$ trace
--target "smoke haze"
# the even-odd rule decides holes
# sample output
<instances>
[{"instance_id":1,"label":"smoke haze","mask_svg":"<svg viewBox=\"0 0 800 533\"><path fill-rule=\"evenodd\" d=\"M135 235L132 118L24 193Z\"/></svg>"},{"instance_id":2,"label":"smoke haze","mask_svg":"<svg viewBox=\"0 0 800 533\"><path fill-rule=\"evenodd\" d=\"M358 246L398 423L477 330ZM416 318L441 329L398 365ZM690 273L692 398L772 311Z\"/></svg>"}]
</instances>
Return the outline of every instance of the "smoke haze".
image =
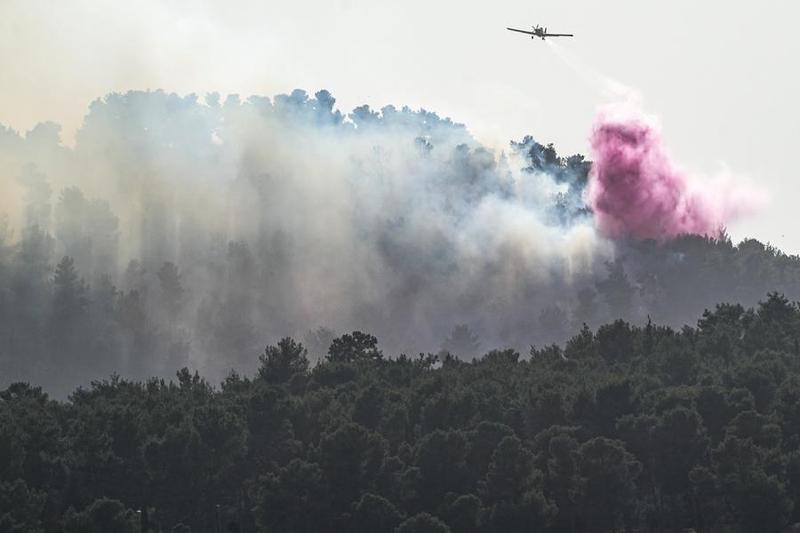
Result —
<instances>
[{"instance_id":1,"label":"smoke haze","mask_svg":"<svg viewBox=\"0 0 800 533\"><path fill-rule=\"evenodd\" d=\"M553 147L527 137L496 153L477 143L464 126L429 111L386 106L377 111L362 105L343 115L329 91L298 91L273 97L180 96L161 91L114 93L93 102L72 148L61 144L59 125L44 122L25 134L0 129L0 179L3 216L0 220L0 360L7 380L32 380L58 392L117 371L126 376L170 375L181 366L195 367L215 379L232 370L251 371L263 346L289 334L305 342L314 358L323 357L333 336L358 329L375 334L388 354L447 351L468 359L480 354L479 349L510 346L526 352L529 346L564 341L569 331L621 317L639 322L649 316L678 325L742 287L741 302L753 302L775 287L769 277L743 287L736 261L728 260L728 284L708 285L667 306L657 296L695 274L685 257L716 248L723 254L739 253L718 229L748 206L732 193L719 204L693 189L664 154L656 130L640 119L622 121L603 113L593 134L594 166L581 155L560 156ZM774 261L775 249L748 244L746 251ZM715 237L710 240L663 242L683 233ZM796 289L793 273L779 276L787 295ZM654 284L653 271L670 268ZM647 245L648 237L662 242L658 249Z\"/></svg>"},{"instance_id":2,"label":"smoke haze","mask_svg":"<svg viewBox=\"0 0 800 533\"><path fill-rule=\"evenodd\" d=\"M361 328L376 334L391 351L436 351L451 328L465 323L482 335L485 345L557 340L548 333L533 336L540 311L560 303L566 310L573 289L589 283L613 254L611 243L598 236L580 198L589 166L580 157L568 163L529 137L497 155L478 144L463 126L424 110L358 107L345 118L326 90L311 97L301 90L270 98L208 95L204 100L157 91L112 94L93 103L72 149L59 144L59 126L44 123L23 136L4 129L0 143L4 210L8 215L7 263L20 271L8 281L8 306L41 306L59 286L51 272L64 256L74 259L75 276L84 281L89 302L107 299L139 321L128 336L113 336L113 350L119 350L133 373L141 350L161 351L165 369L189 362L219 376L227 368L252 365L260 346L285 334L301 337L320 328L340 332ZM14 283L47 288L37 297L14 293ZM47 334L47 312L31 327ZM100 365L99 376L116 368Z\"/></svg>"}]
</instances>

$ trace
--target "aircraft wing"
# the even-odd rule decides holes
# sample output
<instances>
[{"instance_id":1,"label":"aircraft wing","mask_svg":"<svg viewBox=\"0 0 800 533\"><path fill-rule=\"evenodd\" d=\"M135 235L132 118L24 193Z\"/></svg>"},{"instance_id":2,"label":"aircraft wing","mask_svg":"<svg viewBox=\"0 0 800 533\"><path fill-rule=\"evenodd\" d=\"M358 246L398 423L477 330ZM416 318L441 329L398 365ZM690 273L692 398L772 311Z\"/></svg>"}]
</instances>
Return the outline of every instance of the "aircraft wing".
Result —
<instances>
[{"instance_id":1,"label":"aircraft wing","mask_svg":"<svg viewBox=\"0 0 800 533\"><path fill-rule=\"evenodd\" d=\"M532 35L537 35L535 32L527 31L513 28L507 27L507 30Z\"/></svg>"},{"instance_id":2,"label":"aircraft wing","mask_svg":"<svg viewBox=\"0 0 800 533\"><path fill-rule=\"evenodd\" d=\"M572 34L559 34L551 33L547 33L542 36L544 37L574 37L574 35Z\"/></svg>"}]
</instances>

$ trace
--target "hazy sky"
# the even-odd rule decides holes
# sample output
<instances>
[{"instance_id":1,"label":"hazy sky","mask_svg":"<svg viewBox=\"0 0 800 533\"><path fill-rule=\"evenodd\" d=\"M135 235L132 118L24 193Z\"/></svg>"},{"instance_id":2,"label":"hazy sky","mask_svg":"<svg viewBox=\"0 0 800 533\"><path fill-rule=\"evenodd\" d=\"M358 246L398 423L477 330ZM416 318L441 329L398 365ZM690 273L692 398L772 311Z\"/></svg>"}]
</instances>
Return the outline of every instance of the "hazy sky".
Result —
<instances>
[{"instance_id":1,"label":"hazy sky","mask_svg":"<svg viewBox=\"0 0 800 533\"><path fill-rule=\"evenodd\" d=\"M730 229L735 238L754 236L794 253L800 252L800 232L795 231L800 183L796 178L794 149L800 144L800 75L796 66L800 45L796 29L800 4L790 0L763 2L674 0L669 2L536 0L484 2L457 0L314 0L305 2L148 0L134 2L95 0L0 0L0 123L24 131L43 119L62 123L66 142L70 142L91 100L112 91L157 88L183 93L211 92L270 95L300 87L310 91L329 88L344 111L365 102L377 107L390 103L424 107L464 123L481 141L499 148L529 132L543 142L555 142L562 153L586 151L589 129L598 106L612 99L601 80L608 77L637 90L645 110L659 117L667 143L677 162L696 175L713 175L725 171L764 186L772 203L758 215ZM504 30L508 25L523 27L538 23L577 36L554 47Z\"/></svg>"}]
</instances>

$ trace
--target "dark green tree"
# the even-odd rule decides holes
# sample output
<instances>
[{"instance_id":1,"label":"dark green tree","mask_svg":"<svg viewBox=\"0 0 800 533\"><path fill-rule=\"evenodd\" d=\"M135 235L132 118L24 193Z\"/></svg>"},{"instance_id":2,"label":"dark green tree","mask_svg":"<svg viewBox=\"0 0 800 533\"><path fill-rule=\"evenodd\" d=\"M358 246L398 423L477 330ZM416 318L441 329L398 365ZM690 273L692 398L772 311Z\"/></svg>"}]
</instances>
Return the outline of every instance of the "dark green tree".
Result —
<instances>
[{"instance_id":1,"label":"dark green tree","mask_svg":"<svg viewBox=\"0 0 800 533\"><path fill-rule=\"evenodd\" d=\"M277 346L271 345L267 346L263 355L259 357L260 365L257 376L269 383L286 383L294 374L305 373L308 369L307 350L299 343L287 337L280 340Z\"/></svg>"},{"instance_id":2,"label":"dark green tree","mask_svg":"<svg viewBox=\"0 0 800 533\"><path fill-rule=\"evenodd\" d=\"M355 331L350 334L345 334L333 340L329 348L328 353L327 360L331 362L345 362L381 360L383 357L382 351L378 349L378 342L375 337L369 334L358 331Z\"/></svg>"},{"instance_id":3,"label":"dark green tree","mask_svg":"<svg viewBox=\"0 0 800 533\"><path fill-rule=\"evenodd\" d=\"M414 515L403 522L395 529L395 533L450 533L450 528L443 522L436 517L424 512Z\"/></svg>"}]
</instances>

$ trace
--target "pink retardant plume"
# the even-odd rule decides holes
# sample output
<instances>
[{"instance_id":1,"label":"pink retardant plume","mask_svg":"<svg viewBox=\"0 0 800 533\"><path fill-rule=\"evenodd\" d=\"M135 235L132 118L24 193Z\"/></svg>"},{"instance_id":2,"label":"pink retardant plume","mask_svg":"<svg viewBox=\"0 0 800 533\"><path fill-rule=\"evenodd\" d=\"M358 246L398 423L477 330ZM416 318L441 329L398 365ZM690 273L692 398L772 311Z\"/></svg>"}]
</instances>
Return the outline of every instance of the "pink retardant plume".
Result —
<instances>
[{"instance_id":1,"label":"pink retardant plume","mask_svg":"<svg viewBox=\"0 0 800 533\"><path fill-rule=\"evenodd\" d=\"M651 120L630 109L617 107L602 111L594 124L591 140L591 148L594 161L586 200L594 212L597 227L608 237L631 237L663 241L681 234L692 234L717 237L728 223L741 215L751 212L763 201L763 194L718 181L705 189L690 181L684 173L674 165L663 146L659 132Z\"/></svg>"}]
</instances>

